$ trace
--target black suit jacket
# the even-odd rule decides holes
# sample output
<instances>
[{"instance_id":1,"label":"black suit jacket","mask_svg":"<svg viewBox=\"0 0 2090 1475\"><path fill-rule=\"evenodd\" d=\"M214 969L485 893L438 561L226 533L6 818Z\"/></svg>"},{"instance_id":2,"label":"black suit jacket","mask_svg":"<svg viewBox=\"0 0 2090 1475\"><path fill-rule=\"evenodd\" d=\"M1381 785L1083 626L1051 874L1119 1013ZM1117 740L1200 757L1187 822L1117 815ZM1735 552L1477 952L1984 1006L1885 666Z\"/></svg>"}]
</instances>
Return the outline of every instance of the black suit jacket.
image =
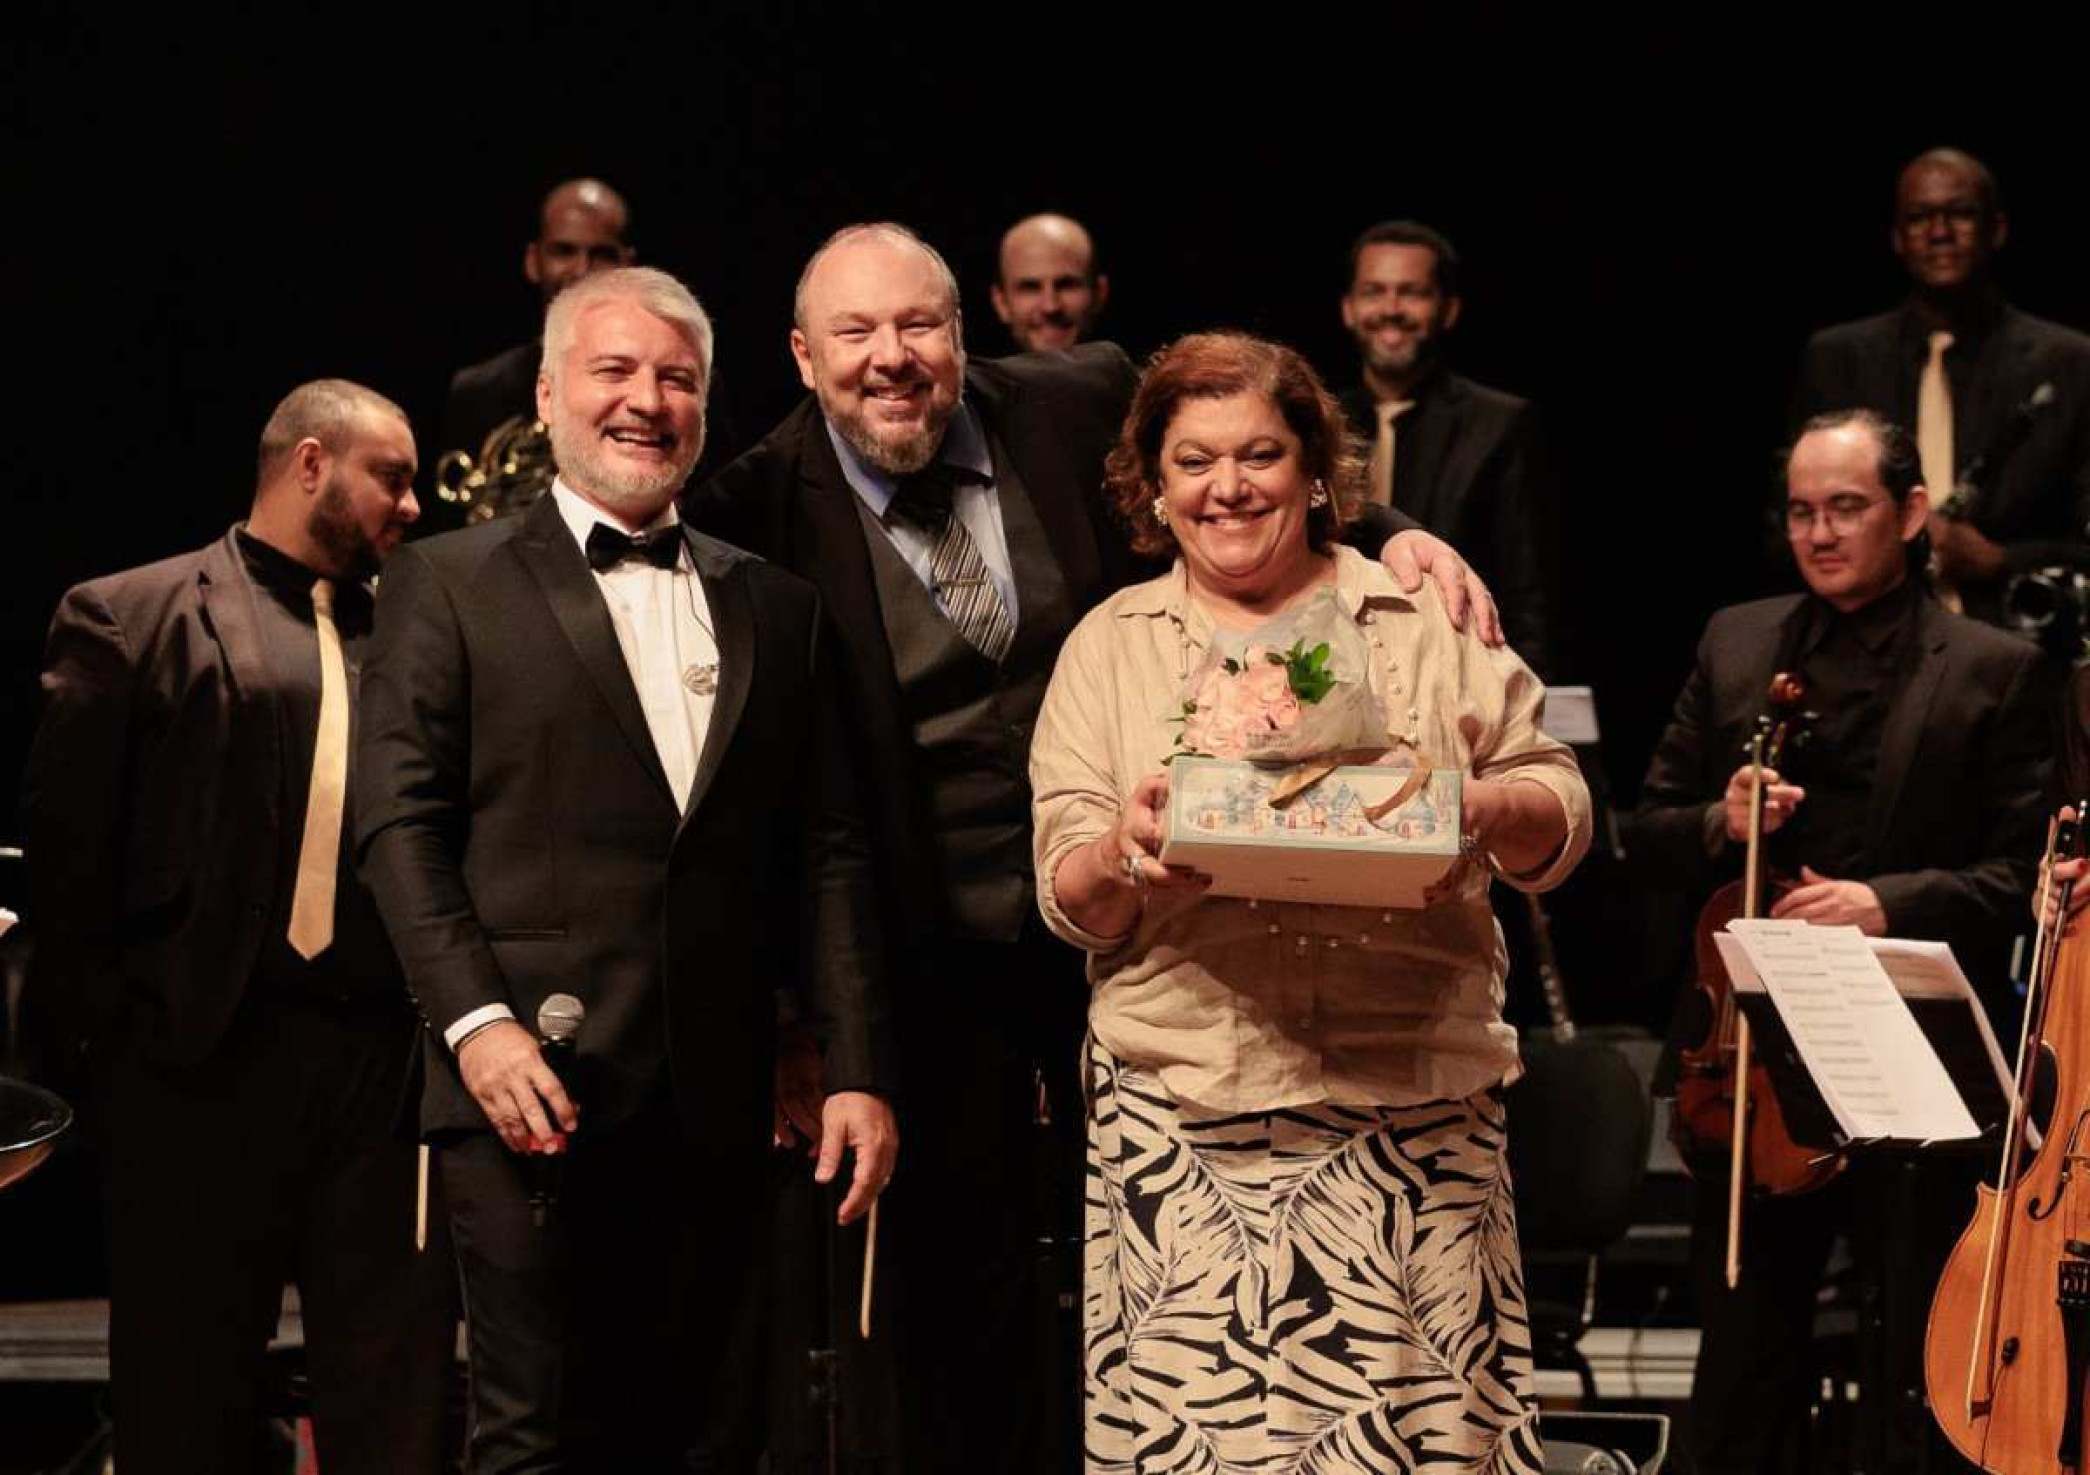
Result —
<instances>
[{"instance_id":1,"label":"black suit jacket","mask_svg":"<svg viewBox=\"0 0 2090 1475\"><path fill-rule=\"evenodd\" d=\"M487 436L502 423L518 416L535 417L535 386L541 358L541 341L534 338L456 372L450 380L436 453L462 449L477 460Z\"/></svg>"},{"instance_id":2,"label":"black suit jacket","mask_svg":"<svg viewBox=\"0 0 2090 1475\"><path fill-rule=\"evenodd\" d=\"M485 1126L440 1034L475 1007L504 1002L528 1026L546 995L569 991L588 1007L578 1046L583 1111L610 1122L635 1109L666 1068L684 1121L706 1144L741 1153L769 1141L776 989L800 986L828 1053L828 1089L891 1089L865 845L853 804L814 590L778 568L691 531L686 533L722 653L720 687L687 812L677 811L599 588L550 496L518 516L406 546L391 558L381 582L357 749L361 859L431 1031L423 1124L428 1130Z\"/></svg>"},{"instance_id":3,"label":"black suit jacket","mask_svg":"<svg viewBox=\"0 0 2090 1475\"><path fill-rule=\"evenodd\" d=\"M1429 377L1418 389L1414 406L1398 422L1394 497L1401 511L1454 545L1488 582L1497 599L1509 644L1545 679L1561 679L1564 645L1558 584L1558 511L1531 402L1443 370ZM1346 413L1368 450L1377 433L1376 411L1368 389L1358 384L1341 398Z\"/></svg>"},{"instance_id":4,"label":"black suit jacket","mask_svg":"<svg viewBox=\"0 0 2090 1475\"><path fill-rule=\"evenodd\" d=\"M687 517L802 574L818 585L844 658L839 684L845 694L888 898L913 942L937 936L943 907L933 880L938 874L905 714L854 492L845 479L817 402L809 396L763 441L685 499ZM1097 343L1068 352L970 363L965 375L965 395L1029 492L1078 612L1129 580L1135 568L1125 535L1103 491L1102 466L1130 400L1137 373L1121 349Z\"/></svg>"},{"instance_id":5,"label":"black suit jacket","mask_svg":"<svg viewBox=\"0 0 2090 1475\"><path fill-rule=\"evenodd\" d=\"M1868 882L1881 899L1891 934L1951 943L1968 975L1999 1001L2011 937L2027 926L2030 884L2042 842L2054 676L2035 646L1922 600L1918 604L1917 664L1889 708L1882 732L1866 834L1866 860L1852 879ZM1740 869L1740 846L1710 847L1708 810L1722 797L1765 702L1774 667L1804 611L1805 596L1781 596L1722 609L1709 622L1674 713L1653 755L1633 825L1635 859L1701 895Z\"/></svg>"},{"instance_id":6,"label":"black suit jacket","mask_svg":"<svg viewBox=\"0 0 2090 1475\"><path fill-rule=\"evenodd\" d=\"M1975 345L1949 348L1946 362L1953 395L1956 470L1963 475L2041 383L2052 383L2057 400L2035 420L2030 435L1994 476L1985 477L1969 519L1984 535L2003 546L2011 573L2090 546L2090 341L2090 337L2003 304ZM1812 336L1803 353L1794 409L1795 427L1817 413L1853 407L1871 409L1915 432L1917 388L1927 351L1927 329L1911 305L1826 329ZM1932 487L1934 502L1946 494Z\"/></svg>"},{"instance_id":7,"label":"black suit jacket","mask_svg":"<svg viewBox=\"0 0 2090 1475\"><path fill-rule=\"evenodd\" d=\"M198 1063L222 1037L249 984L280 883L278 837L284 823L285 713L265 663L257 590L229 532L201 550L78 585L66 593L52 622L42 683L46 701L28 765L27 807L38 940L38 984L86 1035L120 1024L134 1046L169 1063ZM380 946L372 963L391 967Z\"/></svg>"}]
</instances>

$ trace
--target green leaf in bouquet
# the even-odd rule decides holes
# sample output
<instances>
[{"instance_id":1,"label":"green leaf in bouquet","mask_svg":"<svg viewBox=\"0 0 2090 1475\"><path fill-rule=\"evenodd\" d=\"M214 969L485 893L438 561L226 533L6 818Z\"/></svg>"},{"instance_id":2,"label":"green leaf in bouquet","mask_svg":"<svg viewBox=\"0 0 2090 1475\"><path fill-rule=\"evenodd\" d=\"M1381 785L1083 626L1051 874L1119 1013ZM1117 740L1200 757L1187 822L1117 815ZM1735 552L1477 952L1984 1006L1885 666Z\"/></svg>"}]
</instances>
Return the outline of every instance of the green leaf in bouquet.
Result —
<instances>
[{"instance_id":1,"label":"green leaf in bouquet","mask_svg":"<svg viewBox=\"0 0 2090 1475\"><path fill-rule=\"evenodd\" d=\"M1273 660L1281 659L1287 670L1288 683L1296 697L1304 704L1317 704L1333 690L1337 679L1326 668L1332 649L1327 642L1320 643L1310 651L1306 651L1302 638L1282 658L1272 655Z\"/></svg>"}]
</instances>

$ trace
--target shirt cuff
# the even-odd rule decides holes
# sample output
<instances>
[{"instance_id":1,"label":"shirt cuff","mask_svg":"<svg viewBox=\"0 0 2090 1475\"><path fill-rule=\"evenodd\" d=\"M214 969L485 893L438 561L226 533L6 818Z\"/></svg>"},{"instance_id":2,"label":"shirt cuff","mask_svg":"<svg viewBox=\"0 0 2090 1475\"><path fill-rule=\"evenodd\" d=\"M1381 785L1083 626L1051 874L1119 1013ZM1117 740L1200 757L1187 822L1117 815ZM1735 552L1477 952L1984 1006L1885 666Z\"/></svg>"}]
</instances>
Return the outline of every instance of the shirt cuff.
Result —
<instances>
[{"instance_id":1,"label":"shirt cuff","mask_svg":"<svg viewBox=\"0 0 2090 1475\"><path fill-rule=\"evenodd\" d=\"M461 1016L444 1030L443 1036L446 1046L454 1053L468 1037L486 1026L504 1019L511 1020L516 1018L508 1004L496 1002L478 1007Z\"/></svg>"},{"instance_id":2,"label":"shirt cuff","mask_svg":"<svg viewBox=\"0 0 2090 1475\"><path fill-rule=\"evenodd\" d=\"M1077 848L1097 840L1099 833L1062 839L1048 852L1038 873L1036 887L1040 912L1049 929L1062 940L1090 954L1111 953L1122 947L1137 929L1136 918L1133 928L1116 937L1105 937L1082 928L1060 906L1056 893L1056 874L1059 867Z\"/></svg>"},{"instance_id":3,"label":"shirt cuff","mask_svg":"<svg viewBox=\"0 0 2090 1475\"><path fill-rule=\"evenodd\" d=\"M1496 875L1517 890L1533 893L1548 891L1566 879L1588 850L1592 831L1592 815L1588 792L1579 775L1539 768L1525 768L1496 776L1496 782L1532 784L1552 794L1561 805L1566 823L1565 833L1558 849L1529 873L1511 873L1491 865Z\"/></svg>"}]
</instances>

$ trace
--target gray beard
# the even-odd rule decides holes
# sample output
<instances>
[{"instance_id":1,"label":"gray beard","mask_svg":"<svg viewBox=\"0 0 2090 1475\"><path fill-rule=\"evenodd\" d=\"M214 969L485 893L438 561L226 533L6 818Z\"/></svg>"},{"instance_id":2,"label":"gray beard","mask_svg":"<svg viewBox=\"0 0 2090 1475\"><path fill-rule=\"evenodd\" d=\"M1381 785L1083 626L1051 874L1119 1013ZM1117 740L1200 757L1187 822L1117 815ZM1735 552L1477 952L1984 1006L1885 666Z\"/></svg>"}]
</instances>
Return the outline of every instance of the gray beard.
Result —
<instances>
[{"instance_id":1,"label":"gray beard","mask_svg":"<svg viewBox=\"0 0 2090 1475\"><path fill-rule=\"evenodd\" d=\"M878 439L861 418L845 418L830 414L828 418L842 438L866 463L890 476L905 476L921 471L933 461L940 449L954 409L939 415L932 413L921 428L895 441Z\"/></svg>"},{"instance_id":2,"label":"gray beard","mask_svg":"<svg viewBox=\"0 0 2090 1475\"><path fill-rule=\"evenodd\" d=\"M684 485L701 449L701 433L687 454L659 471L642 473L611 469L597 453L593 432L570 438L556 422L548 427L556 467L567 484L634 525L651 520Z\"/></svg>"}]
</instances>

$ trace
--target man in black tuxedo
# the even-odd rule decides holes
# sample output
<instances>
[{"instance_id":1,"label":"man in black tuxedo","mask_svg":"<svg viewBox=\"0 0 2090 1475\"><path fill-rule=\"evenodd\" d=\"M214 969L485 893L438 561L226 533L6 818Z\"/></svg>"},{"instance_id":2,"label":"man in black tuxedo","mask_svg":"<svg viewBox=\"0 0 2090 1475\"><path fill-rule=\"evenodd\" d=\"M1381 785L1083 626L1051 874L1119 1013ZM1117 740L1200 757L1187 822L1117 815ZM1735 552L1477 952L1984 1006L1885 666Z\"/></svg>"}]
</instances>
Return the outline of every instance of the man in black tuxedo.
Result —
<instances>
[{"instance_id":1,"label":"man in black tuxedo","mask_svg":"<svg viewBox=\"0 0 2090 1475\"><path fill-rule=\"evenodd\" d=\"M1890 243L1911 279L1908 299L1891 312L1823 329L1810 339L1801 358L1794 422L1837 408L1867 408L1914 430L1932 505L1929 529L1942 596L1980 619L2004 621L2006 587L2016 574L2054 564L2082 566L2090 555L2090 337L2020 311L2005 301L1994 277L1995 259L2008 238L2008 221L1994 176L1982 162L1956 149L1936 149L1911 161L1898 176ZM2028 410L2041 385L2050 386L2050 402Z\"/></svg>"},{"instance_id":2,"label":"man in black tuxedo","mask_svg":"<svg viewBox=\"0 0 2090 1475\"><path fill-rule=\"evenodd\" d=\"M1356 341L1363 366L1361 381L1340 397L1353 428L1370 449L1370 483L1374 502L1393 506L1462 550L1495 592L1509 644L1544 678L1561 680L1565 642L1557 583L1558 512L1531 403L1453 373L1444 363L1445 342L1462 314L1458 254L1442 233L1413 221L1391 221L1366 229L1351 246L1349 281L1340 307L1344 324Z\"/></svg>"},{"instance_id":3,"label":"man in black tuxedo","mask_svg":"<svg viewBox=\"0 0 2090 1475\"><path fill-rule=\"evenodd\" d=\"M896 998L910 1167L890 1205L895 1334L904 1434L901 1467L911 1471L1056 1470L1074 1458L1076 1345L1050 1310L1067 1282L1040 1266L1039 1239L1077 1233L1081 1111L1074 1068L1086 1002L1079 956L1047 935L1035 909L1027 761L1032 725L1062 639L1084 612L1136 573L1126 539L1106 501L1101 473L1137 378L1114 344L969 364L963 349L957 283L939 254L901 226L874 223L840 230L812 256L797 285L791 346L810 396L756 447L687 499L687 515L813 579L840 637L839 673L886 906L904 964ZM1422 559L1464 609L1466 569L1440 542L1414 531L1388 545L1389 560L1412 588ZM1039 1183L1041 1095L1051 1129ZM1375 521L1375 543L1405 519Z\"/></svg>"},{"instance_id":4,"label":"man in black tuxedo","mask_svg":"<svg viewBox=\"0 0 2090 1475\"><path fill-rule=\"evenodd\" d=\"M456 1320L447 1246L414 1253L415 1149L404 1119L416 1025L397 963L343 845L349 745L372 606L365 582L416 516L414 442L403 413L387 399L342 380L302 385L277 406L261 436L257 490L248 519L200 551L84 583L68 591L53 622L26 798L39 932L38 985L71 1010L86 1045L109 1182L112 1376L118 1458L129 1473L261 1471L269 1384L265 1356L288 1280L301 1290L317 1447L330 1472L433 1472L443 1467L442 1415Z\"/></svg>"},{"instance_id":5,"label":"man in black tuxedo","mask_svg":"<svg viewBox=\"0 0 2090 1475\"><path fill-rule=\"evenodd\" d=\"M1789 883L1768 915L1948 943L2000 1019L2010 1007L2007 968L2012 935L2024 929L2043 816L2054 675L2032 644L1945 611L1930 597L1916 552L1929 510L1915 446L1905 432L1867 411L1844 411L1808 423L1789 457L1784 523L1808 591L1727 608L1714 615L1645 781L1631 853L1664 879L1689 883L1701 897L1740 868L1752 781L1743 757L1775 672L1798 672L1817 720L1781 771L1766 772L1765 826L1772 874ZM1696 1470L1761 1472L1795 1467L1816 1372L1809 1356L1817 1292L1834 1235L1851 1234L1865 1278L1881 1386L1865 1388L1866 1408L1883 1410L1868 1468L1899 1468L1896 1441L1922 1443L1930 1431L1904 1411L1920 1405L1922 1328L1937 1270L1971 1209L1971 1176L1961 1162L1884 1162L1861 1154L1835 1185L1816 1194L1748 1203L1740 1287L1725 1289L1726 1162L1701 1163L1693 1252L1703 1338L1692 1395L1689 1437Z\"/></svg>"},{"instance_id":6,"label":"man in black tuxedo","mask_svg":"<svg viewBox=\"0 0 2090 1475\"><path fill-rule=\"evenodd\" d=\"M890 1174L896 1141L868 857L855 809L818 596L797 577L680 525L672 503L701 447L711 327L693 297L666 273L627 267L576 283L548 311L537 404L563 471L552 491L517 517L410 545L389 567L378 606L358 773L368 799L359 828L362 860L429 1026L422 1125L435 1141L453 1218L471 1331L473 1471L753 1469L761 1437L750 1410L761 1257L778 990L796 993L826 1052L819 1177L833 1178L846 1148L857 1160L842 1219L863 1214ZM548 1066L531 1025L551 993L575 994L587 1009L566 1081ZM530 1202L560 1161L563 1183L540 1224Z\"/></svg>"}]
</instances>

